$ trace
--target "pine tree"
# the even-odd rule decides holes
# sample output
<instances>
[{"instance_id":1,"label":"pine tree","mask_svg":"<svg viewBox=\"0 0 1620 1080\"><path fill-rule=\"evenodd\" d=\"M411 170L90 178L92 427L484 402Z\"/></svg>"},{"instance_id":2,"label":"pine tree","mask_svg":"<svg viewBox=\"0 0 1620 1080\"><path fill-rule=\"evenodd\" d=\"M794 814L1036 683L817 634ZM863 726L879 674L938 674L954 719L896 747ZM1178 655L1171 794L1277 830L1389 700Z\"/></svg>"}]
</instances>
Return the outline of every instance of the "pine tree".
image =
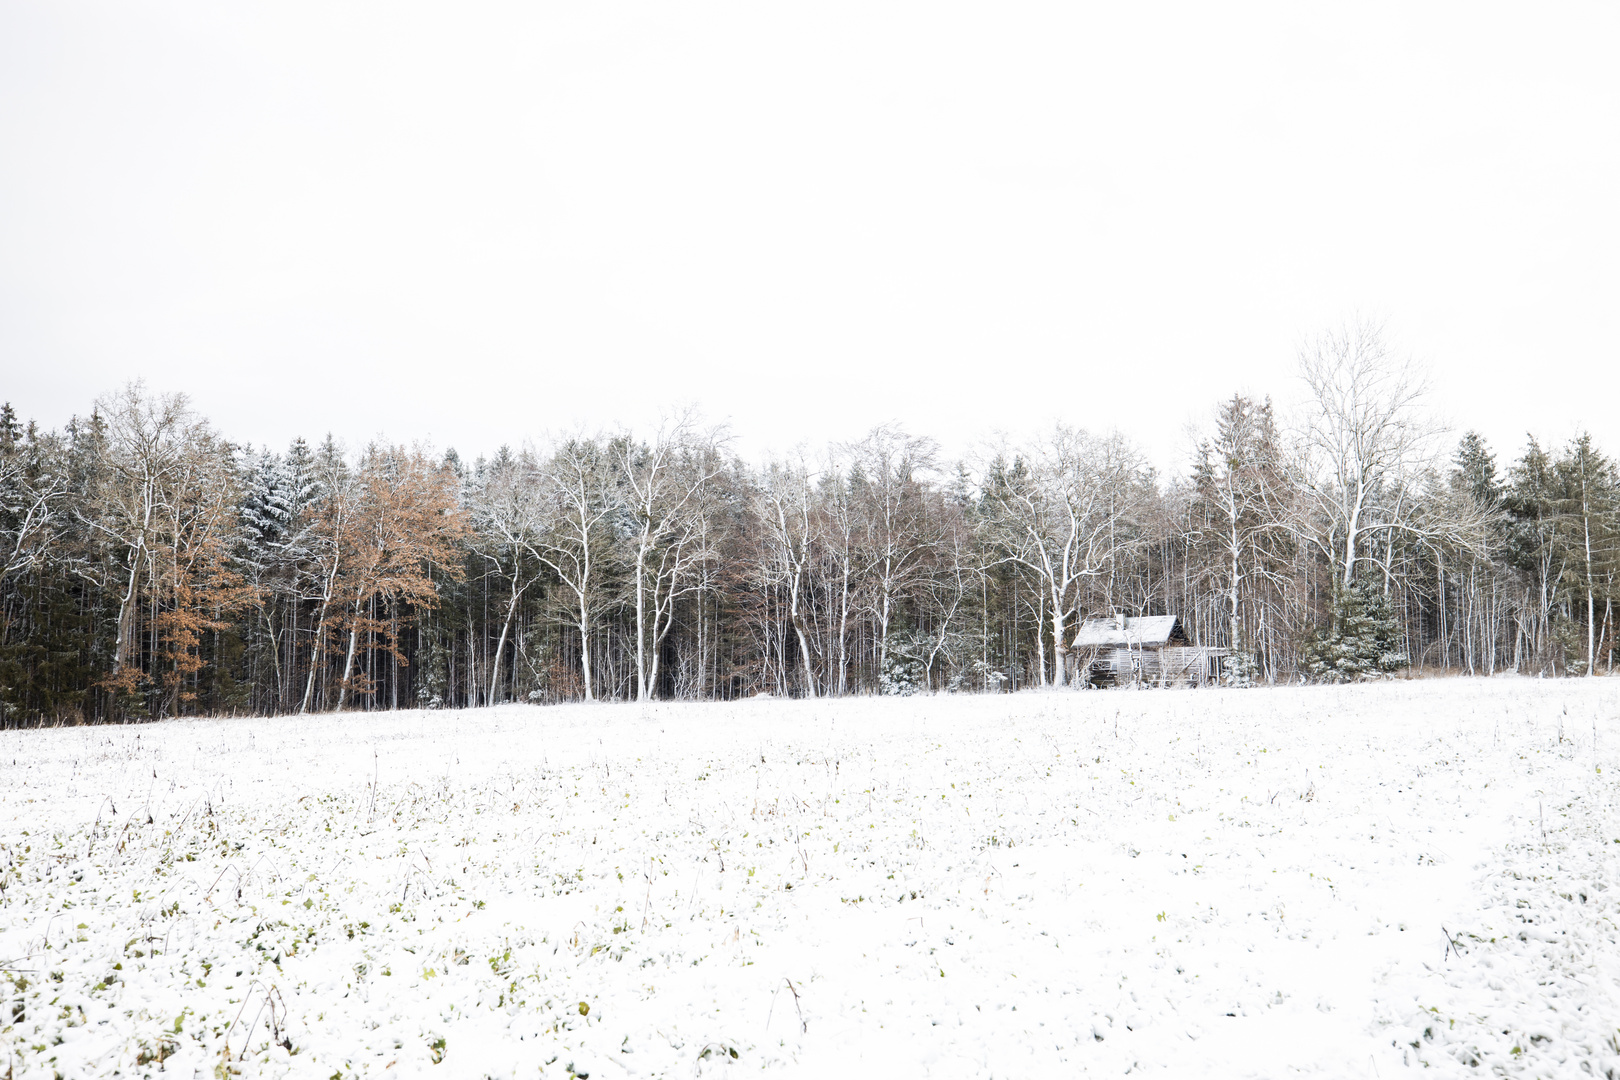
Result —
<instances>
[{"instance_id":1,"label":"pine tree","mask_svg":"<svg viewBox=\"0 0 1620 1080\"><path fill-rule=\"evenodd\" d=\"M1284 487L1281 443L1270 399L1260 403L1239 394L1218 408L1215 436L1200 443L1194 462L1192 515L1198 523L1197 534L1208 555L1210 580L1225 592L1227 644L1233 651L1226 668L1231 685L1249 685L1260 668L1261 643L1253 632L1260 606L1267 601L1267 584L1275 578L1279 550L1285 547L1286 533L1278 527L1277 493Z\"/></svg>"},{"instance_id":2,"label":"pine tree","mask_svg":"<svg viewBox=\"0 0 1620 1080\"><path fill-rule=\"evenodd\" d=\"M1387 597L1375 581L1363 577L1348 588L1337 587L1333 601L1332 622L1327 632L1317 636L1306 645L1304 667L1308 677L1317 682L1344 683L1386 677L1407 666L1409 661L1402 646L1400 627L1394 616Z\"/></svg>"},{"instance_id":3,"label":"pine tree","mask_svg":"<svg viewBox=\"0 0 1620 1080\"><path fill-rule=\"evenodd\" d=\"M0 452L9 453L13 451L23 436L23 428L11 403L0 404Z\"/></svg>"},{"instance_id":4,"label":"pine tree","mask_svg":"<svg viewBox=\"0 0 1620 1080\"><path fill-rule=\"evenodd\" d=\"M1463 436L1453 457L1454 468L1450 476L1453 487L1466 492L1483 506L1496 506L1503 498L1503 488L1497 477L1494 455L1478 432L1470 430Z\"/></svg>"},{"instance_id":5,"label":"pine tree","mask_svg":"<svg viewBox=\"0 0 1620 1080\"><path fill-rule=\"evenodd\" d=\"M251 575L260 576L274 564L291 525L292 511L289 483L284 460L266 449L247 467L243 480L244 498L240 510L243 526L243 551L240 557Z\"/></svg>"},{"instance_id":6,"label":"pine tree","mask_svg":"<svg viewBox=\"0 0 1620 1080\"><path fill-rule=\"evenodd\" d=\"M1523 605L1524 613L1520 626L1529 639L1531 654L1526 659L1545 675L1560 655L1556 627L1563 598L1561 584L1566 554L1559 540L1556 502L1559 486L1551 455L1532 437L1520 459L1511 467L1503 504L1507 514L1505 555L1509 565L1524 575L1529 584Z\"/></svg>"},{"instance_id":7,"label":"pine tree","mask_svg":"<svg viewBox=\"0 0 1620 1080\"><path fill-rule=\"evenodd\" d=\"M1584 647L1566 661L1571 673L1596 674L1598 639L1597 604L1601 594L1606 604L1613 593L1609 587L1615 576L1617 506L1620 502L1620 476L1613 462L1600 452L1589 434L1584 433L1573 439L1554 469L1558 480L1559 533L1570 556L1565 565L1566 588L1571 596L1584 596L1584 620L1574 611L1570 617L1585 624Z\"/></svg>"}]
</instances>

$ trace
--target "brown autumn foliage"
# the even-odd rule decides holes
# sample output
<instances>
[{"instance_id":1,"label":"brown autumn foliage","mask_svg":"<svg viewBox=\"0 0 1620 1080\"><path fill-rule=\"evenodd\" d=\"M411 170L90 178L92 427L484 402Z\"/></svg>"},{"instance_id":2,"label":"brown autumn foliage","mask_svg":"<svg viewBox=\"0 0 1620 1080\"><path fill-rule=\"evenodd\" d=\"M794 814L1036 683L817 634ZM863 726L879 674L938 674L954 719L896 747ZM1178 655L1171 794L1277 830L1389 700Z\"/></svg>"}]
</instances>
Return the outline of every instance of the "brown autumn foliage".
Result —
<instances>
[{"instance_id":1,"label":"brown autumn foliage","mask_svg":"<svg viewBox=\"0 0 1620 1080\"><path fill-rule=\"evenodd\" d=\"M330 648L330 641L346 639L336 706L341 709L351 694L369 691L370 675L356 670L355 661L363 646L379 647L400 663L406 662L397 637L415 609L432 607L438 599L434 577L460 579L459 547L467 532L466 514L458 504L456 477L447 464L433 461L421 447L371 445L353 470L333 468L326 479L328 490L316 509L312 532L324 563L326 587L314 645L318 653ZM316 662L303 708L309 709L315 672L325 666Z\"/></svg>"},{"instance_id":2,"label":"brown autumn foliage","mask_svg":"<svg viewBox=\"0 0 1620 1080\"><path fill-rule=\"evenodd\" d=\"M195 696L191 687L203 664L199 651L204 633L225 629L224 617L252 603L255 594L231 564L230 549L237 520L231 447L192 409L184 395L152 395L135 383L98 401L100 469L85 548L80 554L81 572L116 585L121 595L112 670L102 685L132 702L144 687L161 686L157 711L170 714Z\"/></svg>"}]
</instances>

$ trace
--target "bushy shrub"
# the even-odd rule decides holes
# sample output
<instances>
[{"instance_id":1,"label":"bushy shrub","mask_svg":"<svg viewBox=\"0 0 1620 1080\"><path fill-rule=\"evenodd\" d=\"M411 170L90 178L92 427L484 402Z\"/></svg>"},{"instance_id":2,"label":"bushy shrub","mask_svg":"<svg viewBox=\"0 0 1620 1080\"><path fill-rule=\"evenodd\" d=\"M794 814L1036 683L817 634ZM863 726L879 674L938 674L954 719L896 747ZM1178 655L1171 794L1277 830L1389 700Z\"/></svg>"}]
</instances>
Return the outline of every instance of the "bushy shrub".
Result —
<instances>
[{"instance_id":1,"label":"bushy shrub","mask_svg":"<svg viewBox=\"0 0 1620 1080\"><path fill-rule=\"evenodd\" d=\"M880 686L882 694L893 696L910 696L916 693L922 681L922 665L920 661L892 652L880 673Z\"/></svg>"},{"instance_id":2,"label":"bushy shrub","mask_svg":"<svg viewBox=\"0 0 1620 1080\"><path fill-rule=\"evenodd\" d=\"M1222 683L1227 686L1238 688L1249 688L1255 686L1260 670L1259 663L1254 653L1240 647L1229 654L1222 667Z\"/></svg>"}]
</instances>

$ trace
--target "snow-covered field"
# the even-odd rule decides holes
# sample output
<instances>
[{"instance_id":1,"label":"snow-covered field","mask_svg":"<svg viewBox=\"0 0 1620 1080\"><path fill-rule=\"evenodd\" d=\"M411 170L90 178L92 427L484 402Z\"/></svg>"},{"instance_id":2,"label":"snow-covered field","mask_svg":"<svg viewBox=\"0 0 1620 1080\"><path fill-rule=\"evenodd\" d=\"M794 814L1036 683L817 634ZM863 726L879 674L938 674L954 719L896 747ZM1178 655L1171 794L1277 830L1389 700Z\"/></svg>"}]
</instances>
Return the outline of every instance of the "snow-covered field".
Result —
<instances>
[{"instance_id":1,"label":"snow-covered field","mask_svg":"<svg viewBox=\"0 0 1620 1080\"><path fill-rule=\"evenodd\" d=\"M0 733L0 1050L11 1076L587 1076L799 1075L1057 1077L1159 1069L1174 1075L1388 1075L1428 1066L1430 1074L1620 1075L1619 682L1458 680L1337 688L539 708L196 722Z\"/></svg>"}]
</instances>

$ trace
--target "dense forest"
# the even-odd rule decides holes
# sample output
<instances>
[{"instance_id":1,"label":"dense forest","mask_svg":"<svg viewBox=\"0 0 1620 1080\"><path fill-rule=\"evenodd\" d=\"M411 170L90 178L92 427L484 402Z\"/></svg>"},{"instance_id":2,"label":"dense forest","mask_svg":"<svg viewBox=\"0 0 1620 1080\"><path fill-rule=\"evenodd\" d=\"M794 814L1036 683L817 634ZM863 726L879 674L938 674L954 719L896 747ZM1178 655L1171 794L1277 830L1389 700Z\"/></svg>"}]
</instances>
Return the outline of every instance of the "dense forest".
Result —
<instances>
[{"instance_id":1,"label":"dense forest","mask_svg":"<svg viewBox=\"0 0 1620 1080\"><path fill-rule=\"evenodd\" d=\"M1219 405L1183 476L1160 478L1125 437L1059 425L1037 440L992 445L971 461L945 462L933 441L891 425L818 453L749 464L732 452L725 430L683 413L647 433L577 434L471 461L417 446L296 441L283 450L237 445L177 396L129 384L55 432L22 421L9 404L0 415L0 708L5 726L227 713L273 713L578 700L995 691L1082 684L1086 660L1071 644L1081 620L1100 613L1177 614L1194 642L1231 649L1227 680L1240 683L1379 677L1395 671L1589 675L1613 669L1616 573L1620 568L1620 476L1588 436L1551 448L1533 440L1504 468L1477 434L1449 437L1425 422L1423 383L1384 347L1377 326L1354 325L1307 343L1299 358L1309 405L1280 417L1269 401L1236 395Z\"/></svg>"}]
</instances>

